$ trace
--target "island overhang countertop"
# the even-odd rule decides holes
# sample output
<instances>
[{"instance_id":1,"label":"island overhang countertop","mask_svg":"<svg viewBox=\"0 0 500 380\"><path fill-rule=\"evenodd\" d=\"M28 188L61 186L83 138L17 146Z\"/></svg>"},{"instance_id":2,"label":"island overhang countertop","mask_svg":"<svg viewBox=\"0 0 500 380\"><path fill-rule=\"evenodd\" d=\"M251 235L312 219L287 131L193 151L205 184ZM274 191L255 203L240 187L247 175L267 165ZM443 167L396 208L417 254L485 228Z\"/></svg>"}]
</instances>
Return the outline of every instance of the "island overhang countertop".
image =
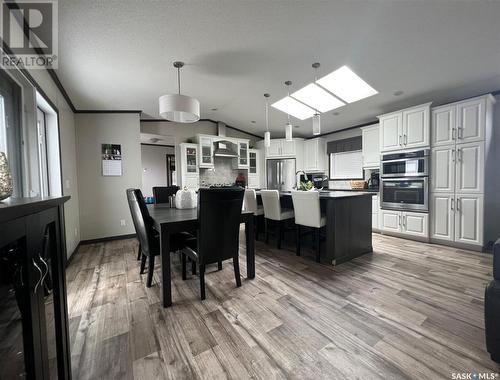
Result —
<instances>
[{"instance_id":1,"label":"island overhang countertop","mask_svg":"<svg viewBox=\"0 0 500 380\"><path fill-rule=\"evenodd\" d=\"M364 196L373 196L378 194L376 192L350 191L324 190L320 190L319 193L320 199L331 199L348 198ZM291 196L291 192L287 191L280 192L280 196ZM260 195L260 190L255 192Z\"/></svg>"}]
</instances>

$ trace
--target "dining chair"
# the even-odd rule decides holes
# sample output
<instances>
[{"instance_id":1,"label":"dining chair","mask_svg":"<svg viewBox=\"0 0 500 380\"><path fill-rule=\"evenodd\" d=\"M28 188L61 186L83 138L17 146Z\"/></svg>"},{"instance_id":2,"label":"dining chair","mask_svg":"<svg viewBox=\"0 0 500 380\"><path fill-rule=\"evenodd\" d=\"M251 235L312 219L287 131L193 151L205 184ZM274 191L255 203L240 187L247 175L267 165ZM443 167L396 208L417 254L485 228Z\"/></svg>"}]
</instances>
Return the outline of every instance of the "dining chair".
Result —
<instances>
[{"instance_id":1,"label":"dining chair","mask_svg":"<svg viewBox=\"0 0 500 380\"><path fill-rule=\"evenodd\" d=\"M154 269L155 257L160 255L160 247L159 234L153 229L153 221L150 215L140 189L127 189L126 191L133 221L140 244L141 261L140 270L140 274L144 273L146 262L148 259L148 272L146 286L151 288ZM194 236L185 232L170 235L170 252L176 252L182 249L190 239L195 239Z\"/></svg>"},{"instance_id":2,"label":"dining chair","mask_svg":"<svg viewBox=\"0 0 500 380\"><path fill-rule=\"evenodd\" d=\"M141 242L139 238L139 230L138 221L136 216L134 212L134 208L133 203L134 199L133 191L136 189L127 189L126 191L128 204L129 206L135 231L136 231L137 238L139 241L138 249L137 254L137 260L140 260L142 256L141 249Z\"/></svg>"},{"instance_id":3,"label":"dining chair","mask_svg":"<svg viewBox=\"0 0 500 380\"><path fill-rule=\"evenodd\" d=\"M264 209L262 205L258 205L256 191L253 189L246 189L244 196L244 210L247 211L253 212L254 216L255 234L255 240L258 240L259 226L259 219L264 216Z\"/></svg>"},{"instance_id":4,"label":"dining chair","mask_svg":"<svg viewBox=\"0 0 500 380\"><path fill-rule=\"evenodd\" d=\"M301 240L301 226L310 227L313 232L313 239L316 251L316 261L320 263L320 249L321 243L320 238L320 229L326 225L326 217L321 214L320 200L318 191L291 191L293 205L295 213L296 235L297 236L296 249L297 255L300 256Z\"/></svg>"},{"instance_id":5,"label":"dining chair","mask_svg":"<svg viewBox=\"0 0 500 380\"><path fill-rule=\"evenodd\" d=\"M153 190L154 202L155 204L168 203L172 206L172 197L176 194L180 187L176 186L158 186L151 189Z\"/></svg>"},{"instance_id":6,"label":"dining chair","mask_svg":"<svg viewBox=\"0 0 500 380\"><path fill-rule=\"evenodd\" d=\"M268 244L269 238L269 221L272 221L277 224L277 248L281 249L281 242L284 231L284 224L286 221L294 218L294 211L290 209L282 209L280 201L280 196L278 190L260 190L264 210L265 222L265 234L266 244Z\"/></svg>"},{"instance_id":7,"label":"dining chair","mask_svg":"<svg viewBox=\"0 0 500 380\"><path fill-rule=\"evenodd\" d=\"M200 290L202 300L206 299L205 288L205 269L208 264L218 263L221 270L223 260L233 259L233 263L236 285L241 286L239 263L239 241L240 221L244 192L244 188L234 187L232 188L221 188L199 189L198 196L198 229L196 242L190 240L182 251L182 279L186 280L186 256L197 262L199 266Z\"/></svg>"}]
</instances>

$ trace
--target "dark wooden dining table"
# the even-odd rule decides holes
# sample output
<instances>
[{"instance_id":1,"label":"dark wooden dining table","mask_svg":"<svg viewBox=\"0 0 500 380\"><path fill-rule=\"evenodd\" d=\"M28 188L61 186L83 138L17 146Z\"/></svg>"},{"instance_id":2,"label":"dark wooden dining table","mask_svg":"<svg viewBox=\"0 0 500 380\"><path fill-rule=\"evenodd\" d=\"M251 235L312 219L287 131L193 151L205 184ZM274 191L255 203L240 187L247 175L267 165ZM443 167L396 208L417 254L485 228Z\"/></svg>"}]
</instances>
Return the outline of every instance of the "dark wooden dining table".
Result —
<instances>
[{"instance_id":1,"label":"dark wooden dining table","mask_svg":"<svg viewBox=\"0 0 500 380\"><path fill-rule=\"evenodd\" d=\"M171 275L170 244L170 235L174 233L185 232L190 232L195 233L198 227L198 212L197 208L191 209L179 209L171 207L167 204L158 204L154 205L147 205L150 215L154 222L154 228L160 233L160 244L162 275L162 298L164 307L172 306ZM242 211L240 221L245 224L246 246L247 272L247 278L251 279L255 278L254 226L253 212L246 211Z\"/></svg>"}]
</instances>

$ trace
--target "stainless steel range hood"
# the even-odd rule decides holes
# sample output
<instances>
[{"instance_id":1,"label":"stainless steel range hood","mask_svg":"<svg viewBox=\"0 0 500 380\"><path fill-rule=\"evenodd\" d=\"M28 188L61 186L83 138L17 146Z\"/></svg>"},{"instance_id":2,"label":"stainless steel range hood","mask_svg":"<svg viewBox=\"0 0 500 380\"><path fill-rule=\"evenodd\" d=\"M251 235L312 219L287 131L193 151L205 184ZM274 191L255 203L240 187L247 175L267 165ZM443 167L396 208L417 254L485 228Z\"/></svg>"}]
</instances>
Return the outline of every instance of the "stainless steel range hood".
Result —
<instances>
[{"instance_id":1,"label":"stainless steel range hood","mask_svg":"<svg viewBox=\"0 0 500 380\"><path fill-rule=\"evenodd\" d=\"M214 156L217 157L238 158L237 145L237 144L225 140L221 140L214 143Z\"/></svg>"}]
</instances>

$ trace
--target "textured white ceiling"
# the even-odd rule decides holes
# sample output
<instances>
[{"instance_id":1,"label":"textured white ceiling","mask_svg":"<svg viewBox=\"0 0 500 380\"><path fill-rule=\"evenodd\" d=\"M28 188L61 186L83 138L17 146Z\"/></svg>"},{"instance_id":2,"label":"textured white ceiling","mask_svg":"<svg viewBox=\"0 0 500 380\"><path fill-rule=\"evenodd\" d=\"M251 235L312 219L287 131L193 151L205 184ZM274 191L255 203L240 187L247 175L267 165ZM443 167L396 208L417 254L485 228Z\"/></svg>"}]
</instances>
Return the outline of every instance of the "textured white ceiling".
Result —
<instances>
[{"instance_id":1,"label":"textured white ceiling","mask_svg":"<svg viewBox=\"0 0 500 380\"><path fill-rule=\"evenodd\" d=\"M255 1L249 0L131 1L59 0L59 67L57 74L78 109L140 109L151 117L158 118L158 96L177 91L176 73L171 64L176 60L186 61L186 65L182 72L182 93L199 98L201 105L201 117L218 120L253 133L262 134L264 130L264 93L269 92L273 102L286 95L284 80L294 81L291 90L298 89L313 79L312 62L320 61L319 77L346 64L379 91L379 95L336 109L340 114L327 113L322 116L322 131L328 132L372 120L378 114L427 101L441 103L500 89L500 1L314 1ZM275 110L270 110L271 130L275 136L283 135L287 115ZM311 120L292 120L299 127L293 130L305 136L311 136ZM394 91L404 91L400 97L393 96Z\"/></svg>"}]
</instances>

